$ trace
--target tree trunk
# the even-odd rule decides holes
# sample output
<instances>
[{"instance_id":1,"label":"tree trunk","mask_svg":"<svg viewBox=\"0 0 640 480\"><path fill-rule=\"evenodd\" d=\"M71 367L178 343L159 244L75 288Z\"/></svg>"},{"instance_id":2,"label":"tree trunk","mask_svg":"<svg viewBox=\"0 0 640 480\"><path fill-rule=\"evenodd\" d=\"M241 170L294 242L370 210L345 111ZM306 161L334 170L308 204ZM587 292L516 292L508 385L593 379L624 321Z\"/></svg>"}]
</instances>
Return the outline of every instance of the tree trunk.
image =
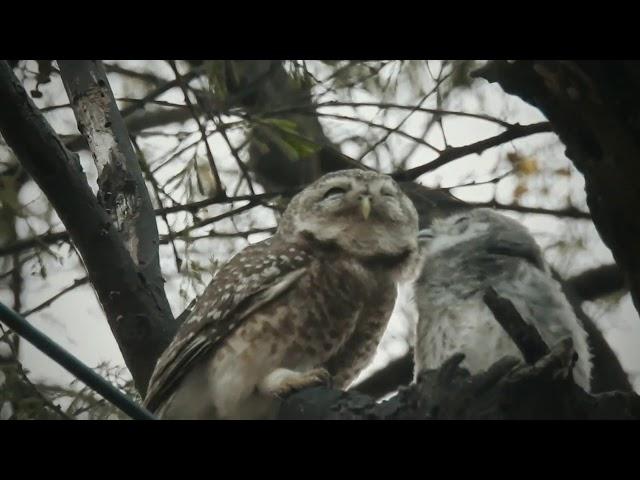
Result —
<instances>
[{"instance_id":1,"label":"tree trunk","mask_svg":"<svg viewBox=\"0 0 640 480\"><path fill-rule=\"evenodd\" d=\"M497 82L506 92L516 95L539 109L550 121L566 148L566 154L585 177L587 200L594 223L605 244L611 249L614 257L626 277L635 307L640 312L640 216L637 209L640 204L640 105L640 61L492 61L474 74L491 82Z\"/></svg>"},{"instance_id":2,"label":"tree trunk","mask_svg":"<svg viewBox=\"0 0 640 480\"><path fill-rule=\"evenodd\" d=\"M113 109L113 101L108 84L103 78L99 89L105 96L102 101L105 135L110 135L121 149L99 154L105 163L102 167L103 181L105 168L119 179L112 179L111 193L131 195L127 208L118 212L105 210L107 192L103 191L101 203L90 189L76 154L69 152L18 81L7 63L3 61L0 65L0 95L4 105L0 113L0 131L24 167L36 182L52 204L81 255L93 286L105 311L108 321L139 391L143 394L158 357L174 336L177 325L171 313L157 265L157 232L146 189L141 179L135 158L128 157L123 143L129 139L118 124L119 112ZM96 82L102 79L97 69L94 73ZM150 250L140 254L138 248L146 247ZM118 224L114 223L115 217L123 220ZM98 68L87 64L83 68Z\"/></svg>"}]
</instances>

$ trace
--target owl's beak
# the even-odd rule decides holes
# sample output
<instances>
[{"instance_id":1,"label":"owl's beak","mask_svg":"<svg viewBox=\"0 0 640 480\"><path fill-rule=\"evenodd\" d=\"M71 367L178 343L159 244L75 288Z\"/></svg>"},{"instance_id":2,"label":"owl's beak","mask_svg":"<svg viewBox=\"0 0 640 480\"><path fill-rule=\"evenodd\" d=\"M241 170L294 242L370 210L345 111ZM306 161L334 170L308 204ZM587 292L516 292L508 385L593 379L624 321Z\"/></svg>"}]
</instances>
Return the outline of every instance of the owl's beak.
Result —
<instances>
[{"instance_id":1,"label":"owl's beak","mask_svg":"<svg viewBox=\"0 0 640 480\"><path fill-rule=\"evenodd\" d=\"M371 204L370 197L367 195L362 195L360 198L361 207L361 211L364 219L366 220L369 218L371 211Z\"/></svg>"}]
</instances>

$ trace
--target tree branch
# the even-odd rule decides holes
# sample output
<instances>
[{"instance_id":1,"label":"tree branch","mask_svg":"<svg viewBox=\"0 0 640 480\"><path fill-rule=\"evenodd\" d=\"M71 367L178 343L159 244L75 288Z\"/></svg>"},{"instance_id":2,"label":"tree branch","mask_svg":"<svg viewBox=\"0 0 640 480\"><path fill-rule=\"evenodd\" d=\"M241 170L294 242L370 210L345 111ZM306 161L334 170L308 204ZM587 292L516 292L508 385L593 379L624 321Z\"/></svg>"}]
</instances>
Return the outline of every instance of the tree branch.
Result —
<instances>
[{"instance_id":1,"label":"tree branch","mask_svg":"<svg viewBox=\"0 0 640 480\"><path fill-rule=\"evenodd\" d=\"M68 151L21 85L6 62L0 62L0 97L4 99L4 105L0 112L0 131L22 164L52 204L81 254L91 281L105 310L108 321L138 388L143 394L158 357L174 335L176 326L161 285L151 281L146 272L140 270L123 244L121 235L90 189L76 155ZM144 252L139 258L145 258L154 252Z\"/></svg>"},{"instance_id":2,"label":"tree branch","mask_svg":"<svg viewBox=\"0 0 640 480\"><path fill-rule=\"evenodd\" d=\"M582 211L575 207L569 207L562 209L547 209L539 207L528 207L513 203L509 204L501 203L494 200L487 202L469 202L469 205L478 208L493 208L497 210L501 210L512 211L520 213L525 213L549 215L564 218L591 220L591 216L590 213Z\"/></svg>"},{"instance_id":3,"label":"tree branch","mask_svg":"<svg viewBox=\"0 0 640 480\"><path fill-rule=\"evenodd\" d=\"M459 366L465 356L457 353L438 369L421 372L418 376L417 383L402 389L390 400L378 403L371 397L361 393L362 389L356 386L355 391L343 392L318 387L301 391L287 398L280 411L280 419L558 419L640 419L640 397L631 391L589 395L574 384L571 373L576 358L571 339L562 340L550 351L535 328L525 322L510 301L500 298L491 287L483 297L496 319L509 335L522 353L528 365L520 365L517 359L506 357L497 362L485 372L471 376Z\"/></svg>"},{"instance_id":4,"label":"tree branch","mask_svg":"<svg viewBox=\"0 0 640 480\"><path fill-rule=\"evenodd\" d=\"M175 122L183 122L189 119L191 115L189 110L185 107L184 109L160 110L152 112L143 112L139 115L134 115L148 103L164 93L179 85L178 79L173 79L154 89L138 101L123 109L121 113L122 118L127 118L127 126L130 132L134 134L144 129ZM82 135L78 135L71 138L66 141L66 146L71 150L76 151L88 147L86 140ZM203 69L201 67L193 69L182 77L184 81L188 81L202 73Z\"/></svg>"},{"instance_id":5,"label":"tree branch","mask_svg":"<svg viewBox=\"0 0 640 480\"><path fill-rule=\"evenodd\" d=\"M484 302L489 308L493 314L496 320L503 328L514 342L522 354L527 363L532 364L536 362L549 353L549 349L534 326L526 323L512 303L509 300L499 297L496 291L490 286L483 297Z\"/></svg>"},{"instance_id":6,"label":"tree branch","mask_svg":"<svg viewBox=\"0 0 640 480\"><path fill-rule=\"evenodd\" d=\"M26 318L30 315L39 311L49 306L56 300L65 294L84 284L88 283L88 278L87 276L74 280L72 284L66 287L62 290L38 305L24 312L21 312L20 315Z\"/></svg>"},{"instance_id":7,"label":"tree branch","mask_svg":"<svg viewBox=\"0 0 640 480\"><path fill-rule=\"evenodd\" d=\"M299 190L291 190L280 192L268 192L260 194L250 195L242 195L231 197L223 197L219 196L199 201L167 207L159 208L154 211L154 214L158 216L185 211L195 213L201 209L214 204L233 203L240 201L249 201L252 206L259 205L264 200L281 196L289 197L295 194ZM34 237L20 240L5 246L0 246L0 256L6 255L41 246L46 246L64 241L69 241L69 233L65 231L61 232L48 233ZM229 213L224 213L222 217L218 216L213 219L204 219L205 222L212 223L229 216ZM231 215L239 213L237 210L233 210Z\"/></svg>"},{"instance_id":8,"label":"tree branch","mask_svg":"<svg viewBox=\"0 0 640 480\"><path fill-rule=\"evenodd\" d=\"M452 147L445 150L435 159L426 164L407 170L396 172L392 174L393 178L399 181L403 181L414 180L425 173L433 171L442 166L455 160L471 154L479 154L488 149L512 140L539 133L552 132L552 126L547 122L541 122L536 124L522 125L516 124L508 128L503 132L495 136L467 145L459 147Z\"/></svg>"},{"instance_id":9,"label":"tree branch","mask_svg":"<svg viewBox=\"0 0 640 480\"><path fill-rule=\"evenodd\" d=\"M627 374L624 370L616 354L606 340L602 332L595 323L583 310L581 306L584 299L576 295L575 291L572 287L572 279L563 282L559 274L552 269L553 277L561 284L563 292L572 306L574 312L580 321L587 334L589 347L592 354L591 390L595 393L614 391L632 392L634 391Z\"/></svg>"},{"instance_id":10,"label":"tree branch","mask_svg":"<svg viewBox=\"0 0 640 480\"><path fill-rule=\"evenodd\" d=\"M288 397L281 407L278 418L290 420L346 419L351 420L385 420L416 419L427 420L462 419L640 419L640 397L633 393L612 392L600 395L589 395L576 385L569 374L573 360L573 350L566 342L561 342L549 353L533 365L519 365L515 359L507 357L497 362L485 372L472 376L459 366L464 357L460 354L454 356L442 365L441 369L424 371L419 375L417 383L402 389L391 399L378 403L371 397L355 391L345 392L318 387L303 390Z\"/></svg>"},{"instance_id":11,"label":"tree branch","mask_svg":"<svg viewBox=\"0 0 640 480\"><path fill-rule=\"evenodd\" d=\"M587 270L570 278L566 282L568 287L572 289L576 296L582 301L591 301L618 292L628 290L623 273L618 265L614 264L610 264Z\"/></svg>"},{"instance_id":12,"label":"tree branch","mask_svg":"<svg viewBox=\"0 0 640 480\"><path fill-rule=\"evenodd\" d=\"M360 382L352 386L350 390L356 391L376 398L380 398L396 390L402 385L407 385L412 382L414 365L413 356L413 349L406 353L406 354L391 361L385 366Z\"/></svg>"},{"instance_id":13,"label":"tree branch","mask_svg":"<svg viewBox=\"0 0 640 480\"><path fill-rule=\"evenodd\" d=\"M599 62L595 61L533 61L492 61L474 74L491 82L497 82L506 92L517 96L540 109L552 124L553 128L567 148L566 154L585 177L588 204L595 225L604 242L610 249L627 280L636 310L640 311L640 225L637 208L640 203L640 168L637 160L640 156L640 128L635 119L636 113L640 108L640 61Z\"/></svg>"}]
</instances>

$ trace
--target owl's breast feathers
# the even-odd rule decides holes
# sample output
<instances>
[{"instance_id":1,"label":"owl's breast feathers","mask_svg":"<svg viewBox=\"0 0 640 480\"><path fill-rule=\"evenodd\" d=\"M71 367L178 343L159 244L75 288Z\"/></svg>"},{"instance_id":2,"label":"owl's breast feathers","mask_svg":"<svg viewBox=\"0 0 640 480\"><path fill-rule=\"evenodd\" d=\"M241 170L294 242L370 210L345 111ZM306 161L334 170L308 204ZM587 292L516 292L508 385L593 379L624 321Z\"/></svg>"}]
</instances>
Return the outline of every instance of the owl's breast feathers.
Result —
<instances>
[{"instance_id":1,"label":"owl's breast feathers","mask_svg":"<svg viewBox=\"0 0 640 480\"><path fill-rule=\"evenodd\" d=\"M365 302L375 300L376 292L387 285L372 276L365 267L350 260L342 260L338 254L328 254L315 251L308 246L289 243L273 237L264 241L247 247L221 268L199 299L194 310L182 325L173 341L159 359L150 382L145 404L153 412L164 402L194 364L219 348L253 314L295 288L294 298L288 297L295 305L290 314L299 324L298 332L318 345L318 350L334 353L355 329L355 322L347 322L351 325L338 324L348 318L356 320ZM295 312L295 306L303 308Z\"/></svg>"}]
</instances>

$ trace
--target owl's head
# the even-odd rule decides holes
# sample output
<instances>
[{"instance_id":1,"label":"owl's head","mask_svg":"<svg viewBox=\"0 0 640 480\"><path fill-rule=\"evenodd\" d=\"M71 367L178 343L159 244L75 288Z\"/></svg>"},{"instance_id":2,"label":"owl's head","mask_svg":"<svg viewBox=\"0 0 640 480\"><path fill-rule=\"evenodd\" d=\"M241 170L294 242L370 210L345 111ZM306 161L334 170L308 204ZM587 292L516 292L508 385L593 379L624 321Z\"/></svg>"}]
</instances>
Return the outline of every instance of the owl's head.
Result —
<instances>
[{"instance_id":1,"label":"owl's head","mask_svg":"<svg viewBox=\"0 0 640 480\"><path fill-rule=\"evenodd\" d=\"M402 278L409 263L416 261L413 256L417 250L418 217L414 205L390 176L370 171L351 169L327 174L306 188L292 199L280 222L279 233L287 238L293 237L300 241L311 241L323 246L339 249L374 266L387 266Z\"/></svg>"},{"instance_id":2,"label":"owl's head","mask_svg":"<svg viewBox=\"0 0 640 480\"><path fill-rule=\"evenodd\" d=\"M452 214L434 219L428 227L421 229L418 236L421 250L425 258L450 255L462 255L466 257L499 259L516 258L527 261L542 270L546 269L540 249L533 237L526 228L517 221L486 208L469 209L465 210L459 210Z\"/></svg>"}]
</instances>

